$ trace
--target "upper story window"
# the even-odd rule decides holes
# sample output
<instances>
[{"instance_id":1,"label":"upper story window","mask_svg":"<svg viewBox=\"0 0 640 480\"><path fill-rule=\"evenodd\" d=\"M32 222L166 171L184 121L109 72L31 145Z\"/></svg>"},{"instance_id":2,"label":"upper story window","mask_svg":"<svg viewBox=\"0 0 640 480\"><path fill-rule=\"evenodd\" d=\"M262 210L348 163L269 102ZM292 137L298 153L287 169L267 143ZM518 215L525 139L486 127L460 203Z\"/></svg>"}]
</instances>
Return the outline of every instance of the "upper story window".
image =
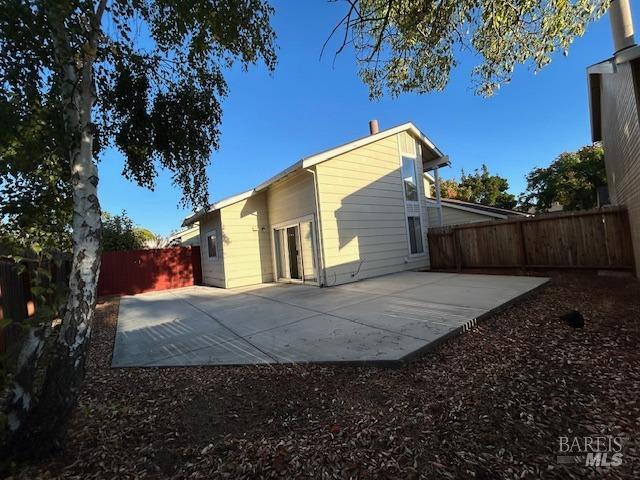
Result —
<instances>
[{"instance_id":1,"label":"upper story window","mask_svg":"<svg viewBox=\"0 0 640 480\"><path fill-rule=\"evenodd\" d=\"M207 233L207 250L209 259L218 259L218 252L217 237L214 232Z\"/></svg>"},{"instance_id":2,"label":"upper story window","mask_svg":"<svg viewBox=\"0 0 640 480\"><path fill-rule=\"evenodd\" d=\"M418 201L418 193L417 178L415 160L414 158L406 157L402 156L402 169L401 174L402 174L405 196L406 201Z\"/></svg>"}]
</instances>

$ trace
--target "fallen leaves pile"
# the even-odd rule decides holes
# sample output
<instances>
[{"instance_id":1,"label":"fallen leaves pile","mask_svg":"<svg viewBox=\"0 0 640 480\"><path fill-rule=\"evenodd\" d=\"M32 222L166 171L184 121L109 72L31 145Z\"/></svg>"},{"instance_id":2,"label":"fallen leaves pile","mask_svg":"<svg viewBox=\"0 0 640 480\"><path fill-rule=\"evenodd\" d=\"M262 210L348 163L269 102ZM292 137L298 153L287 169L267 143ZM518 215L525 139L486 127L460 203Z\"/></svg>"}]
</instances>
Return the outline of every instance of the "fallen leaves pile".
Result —
<instances>
[{"instance_id":1,"label":"fallen leaves pile","mask_svg":"<svg viewBox=\"0 0 640 480\"><path fill-rule=\"evenodd\" d=\"M64 451L40 464L24 466L17 478L318 478L582 478L640 478L640 283L630 279L567 275L554 278L549 286L523 302L489 318L474 329L441 345L438 349L401 369L389 369L302 365L230 368L216 367L110 369L118 306L114 300L99 304L84 390L70 425ZM614 435L625 437L622 465L613 469L558 464L559 436ZM571 329L558 317L572 308L580 311L587 321L584 329Z\"/></svg>"}]
</instances>

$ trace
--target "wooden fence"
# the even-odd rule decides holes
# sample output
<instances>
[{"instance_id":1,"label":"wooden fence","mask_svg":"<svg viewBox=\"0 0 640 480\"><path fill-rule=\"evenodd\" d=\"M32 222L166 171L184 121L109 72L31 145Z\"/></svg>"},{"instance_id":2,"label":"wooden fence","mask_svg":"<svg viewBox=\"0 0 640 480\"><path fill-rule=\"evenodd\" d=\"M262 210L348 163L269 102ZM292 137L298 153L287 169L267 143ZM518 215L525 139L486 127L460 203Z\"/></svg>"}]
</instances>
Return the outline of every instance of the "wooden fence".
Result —
<instances>
[{"instance_id":1,"label":"wooden fence","mask_svg":"<svg viewBox=\"0 0 640 480\"><path fill-rule=\"evenodd\" d=\"M144 250L112 251L103 253L98 288L98 296L131 294L196 285L202 283L200 252L200 246Z\"/></svg>"},{"instance_id":2,"label":"wooden fence","mask_svg":"<svg viewBox=\"0 0 640 480\"><path fill-rule=\"evenodd\" d=\"M98 285L98 296L109 295L132 294L148 291L182 287L202 283L200 252L199 246L187 248L173 248L163 249L103 252L101 270ZM14 344L14 337L20 322L36 313L37 306L30 289L30 268L19 274L16 263L0 259L0 354L7 352L9 347ZM67 285L71 264L70 260L64 260L61 268L52 263L50 267L52 281ZM7 326L2 320L12 320Z\"/></svg>"},{"instance_id":3,"label":"wooden fence","mask_svg":"<svg viewBox=\"0 0 640 480\"><path fill-rule=\"evenodd\" d=\"M613 206L595 210L548 214L532 217L520 217L503 220L443 227L429 229L428 239L432 270L495 269L530 269L551 270L560 269L623 270L634 271L634 262L628 215L624 207Z\"/></svg>"},{"instance_id":4,"label":"wooden fence","mask_svg":"<svg viewBox=\"0 0 640 480\"><path fill-rule=\"evenodd\" d=\"M8 351L8 346L12 344L15 335L20 323L35 314L38 306L34 297L31 292L31 278L33 265L28 262L22 262L25 268L21 273L16 262L0 259L0 354ZM70 259L62 257L58 266L54 261L41 266L49 270L51 277L50 281L62 286L67 284L71 264Z\"/></svg>"}]
</instances>

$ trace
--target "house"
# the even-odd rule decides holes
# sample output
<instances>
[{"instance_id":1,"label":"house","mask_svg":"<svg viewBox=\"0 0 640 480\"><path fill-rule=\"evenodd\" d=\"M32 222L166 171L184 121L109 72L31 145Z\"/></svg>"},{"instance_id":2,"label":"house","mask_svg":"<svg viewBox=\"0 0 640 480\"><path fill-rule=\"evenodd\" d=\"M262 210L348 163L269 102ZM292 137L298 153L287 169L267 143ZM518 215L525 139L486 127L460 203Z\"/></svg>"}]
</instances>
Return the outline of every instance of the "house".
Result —
<instances>
[{"instance_id":1,"label":"house","mask_svg":"<svg viewBox=\"0 0 640 480\"><path fill-rule=\"evenodd\" d=\"M591 66L587 70L589 91L592 141L602 143L604 149L607 174L609 201L613 204L625 205L628 211L635 257L636 273L640 270L640 46L635 45L629 0L613 0L609 11L615 48L613 57Z\"/></svg>"},{"instance_id":2,"label":"house","mask_svg":"<svg viewBox=\"0 0 640 480\"><path fill-rule=\"evenodd\" d=\"M201 211L184 220L184 227L199 222L203 278L205 284L226 288L230 288L272 281L281 281L326 286L336 285L399 271L426 268L429 264L426 239L429 217L423 182L419 180L424 173L450 163L448 159L412 122L378 132L377 122L373 120L370 124L370 135L302 159L272 178L250 190L215 203L205 211Z\"/></svg>"},{"instance_id":3,"label":"house","mask_svg":"<svg viewBox=\"0 0 640 480\"><path fill-rule=\"evenodd\" d=\"M178 231L172 234L168 237L167 242L169 246L193 246L200 245L200 236L199 223L195 222L189 226Z\"/></svg>"},{"instance_id":4,"label":"house","mask_svg":"<svg viewBox=\"0 0 640 480\"><path fill-rule=\"evenodd\" d=\"M485 222L491 220L502 220L510 217L521 216L527 217L531 215L521 212L454 199L444 198L438 198L435 188L436 178L426 171L423 176L424 188L428 210L428 226L443 226L472 223L477 222Z\"/></svg>"}]
</instances>

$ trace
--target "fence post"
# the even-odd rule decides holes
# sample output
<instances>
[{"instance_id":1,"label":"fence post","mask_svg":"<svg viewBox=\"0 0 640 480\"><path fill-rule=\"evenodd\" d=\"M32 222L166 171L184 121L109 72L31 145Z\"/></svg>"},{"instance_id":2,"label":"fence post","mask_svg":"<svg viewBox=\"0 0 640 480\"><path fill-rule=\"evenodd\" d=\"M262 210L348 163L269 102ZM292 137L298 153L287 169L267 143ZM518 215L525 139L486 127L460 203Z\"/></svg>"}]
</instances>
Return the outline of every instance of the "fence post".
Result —
<instances>
[{"instance_id":1,"label":"fence post","mask_svg":"<svg viewBox=\"0 0 640 480\"><path fill-rule=\"evenodd\" d=\"M520 242L521 252L523 264L523 270L526 270L526 268L528 264L528 258L526 244L526 238L525 240L523 221L519 221L519 226Z\"/></svg>"},{"instance_id":2,"label":"fence post","mask_svg":"<svg viewBox=\"0 0 640 480\"><path fill-rule=\"evenodd\" d=\"M200 246L198 245L193 245L190 247L191 251L191 256L192 268L194 280L194 285L203 285L203 280L202 267L201 263Z\"/></svg>"},{"instance_id":3,"label":"fence post","mask_svg":"<svg viewBox=\"0 0 640 480\"><path fill-rule=\"evenodd\" d=\"M457 232L458 232L458 229L452 228L453 241L454 245L454 254L456 266L456 271L461 273L462 269L462 259L460 243Z\"/></svg>"}]
</instances>

